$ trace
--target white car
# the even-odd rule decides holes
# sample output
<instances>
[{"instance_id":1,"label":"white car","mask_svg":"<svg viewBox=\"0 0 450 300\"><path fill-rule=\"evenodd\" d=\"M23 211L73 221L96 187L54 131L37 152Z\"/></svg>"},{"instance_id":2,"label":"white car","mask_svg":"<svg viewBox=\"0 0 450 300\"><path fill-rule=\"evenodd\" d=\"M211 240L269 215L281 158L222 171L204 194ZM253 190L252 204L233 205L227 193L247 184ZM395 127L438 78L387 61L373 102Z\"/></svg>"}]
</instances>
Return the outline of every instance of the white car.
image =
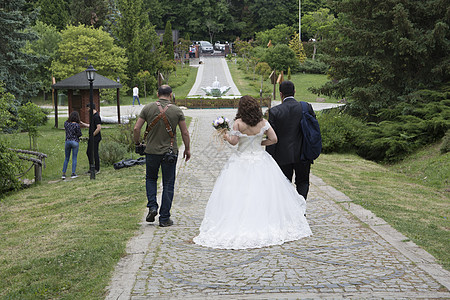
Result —
<instances>
[{"instance_id":1,"label":"white car","mask_svg":"<svg viewBox=\"0 0 450 300\"><path fill-rule=\"evenodd\" d=\"M224 52L225 50L225 45L229 43L228 42L218 41L214 44L214 49L219 51Z\"/></svg>"},{"instance_id":2,"label":"white car","mask_svg":"<svg viewBox=\"0 0 450 300\"><path fill-rule=\"evenodd\" d=\"M201 41L199 42L200 44L200 48L202 53L207 53L205 52L213 53L214 51L213 45L209 42L205 41Z\"/></svg>"}]
</instances>

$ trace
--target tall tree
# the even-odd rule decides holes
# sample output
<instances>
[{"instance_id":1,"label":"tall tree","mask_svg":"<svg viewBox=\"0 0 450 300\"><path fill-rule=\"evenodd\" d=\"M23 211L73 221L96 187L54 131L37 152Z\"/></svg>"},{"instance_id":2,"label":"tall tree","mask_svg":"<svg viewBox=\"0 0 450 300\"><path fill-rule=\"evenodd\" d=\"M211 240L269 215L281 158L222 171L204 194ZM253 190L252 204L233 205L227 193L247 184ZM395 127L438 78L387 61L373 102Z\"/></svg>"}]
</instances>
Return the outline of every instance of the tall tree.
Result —
<instances>
[{"instance_id":1,"label":"tall tree","mask_svg":"<svg viewBox=\"0 0 450 300\"><path fill-rule=\"evenodd\" d=\"M106 23L109 12L108 6L108 2L104 0L71 0L70 10L72 19L72 23L76 25L81 24L92 26L98 28L102 26Z\"/></svg>"},{"instance_id":2,"label":"tall tree","mask_svg":"<svg viewBox=\"0 0 450 300\"><path fill-rule=\"evenodd\" d=\"M312 58L314 61L317 50L316 43L320 42L324 38L325 38L331 34L329 33L335 29L335 23L336 19L330 12L329 8L322 8L316 11L307 13L302 19L302 36L305 36L314 43L314 49Z\"/></svg>"},{"instance_id":3,"label":"tall tree","mask_svg":"<svg viewBox=\"0 0 450 300\"><path fill-rule=\"evenodd\" d=\"M29 14L23 10L26 4L24 0L0 0L0 79L5 85L6 92L10 92L18 99L23 100L35 94L37 84L30 81L26 74L34 68L37 58L33 55L26 53L22 50L27 41L35 39L36 35L29 31L24 31L30 24Z\"/></svg>"},{"instance_id":4,"label":"tall tree","mask_svg":"<svg viewBox=\"0 0 450 300\"><path fill-rule=\"evenodd\" d=\"M156 29L160 29L164 28L164 22L171 21L173 24L173 20L177 18L170 17L177 11L172 10L172 5L178 3L174 1L170 1L169 3L161 3L162 0L143 0L143 9L147 12L150 23L155 26ZM168 7L165 5L171 5Z\"/></svg>"},{"instance_id":5,"label":"tall tree","mask_svg":"<svg viewBox=\"0 0 450 300\"><path fill-rule=\"evenodd\" d=\"M256 41L258 45L266 46L270 43L271 45L284 44L288 45L295 31L292 27L285 24L280 24L271 29L256 33Z\"/></svg>"},{"instance_id":6,"label":"tall tree","mask_svg":"<svg viewBox=\"0 0 450 300\"><path fill-rule=\"evenodd\" d=\"M303 45L300 40L299 34L297 31L289 42L289 48L293 50L299 62L302 63L306 60L306 55L304 50Z\"/></svg>"},{"instance_id":7,"label":"tall tree","mask_svg":"<svg viewBox=\"0 0 450 300\"><path fill-rule=\"evenodd\" d=\"M30 29L39 37L36 40L27 42L25 48L25 52L36 56L40 58L39 62L35 68L31 70L29 74L32 78L39 83L39 89L45 92L49 90L52 83L51 76L51 63L56 57L59 42L61 41L61 35L54 26L45 24L38 20L35 25Z\"/></svg>"},{"instance_id":8,"label":"tall tree","mask_svg":"<svg viewBox=\"0 0 450 300\"><path fill-rule=\"evenodd\" d=\"M138 73L142 70L148 70L151 74L155 74L162 59L162 53L160 45L160 40L156 33L154 26L150 25L147 12L143 10L143 0L118 0L118 6L122 17L118 21L118 25L115 32L119 40L119 44L126 49L126 54L128 58L128 63L127 74L130 80L129 84L132 85Z\"/></svg>"},{"instance_id":9,"label":"tall tree","mask_svg":"<svg viewBox=\"0 0 450 300\"><path fill-rule=\"evenodd\" d=\"M382 108L389 107L401 101L403 96L421 88L429 88L441 83L450 81L450 38L448 0L417 1L411 0L374 1L362 0L333 1L334 8L340 15L339 31L342 35L333 39L327 39L325 44L328 54L326 61L331 65L330 74L335 81L322 87L319 91L325 93L347 98L350 102L350 107L363 115L374 116Z\"/></svg>"},{"instance_id":10,"label":"tall tree","mask_svg":"<svg viewBox=\"0 0 450 300\"><path fill-rule=\"evenodd\" d=\"M258 24L258 31L261 31L272 28L280 24L290 24L288 25L298 24L298 0L273 0L269 1L265 0L254 0L252 4L250 4L250 8L256 15L256 20Z\"/></svg>"},{"instance_id":11,"label":"tall tree","mask_svg":"<svg viewBox=\"0 0 450 300\"><path fill-rule=\"evenodd\" d=\"M144 0L144 5L145 11L148 11L150 21L158 29L163 29L166 22L170 21L173 28L179 30L182 37L188 32L193 39L200 40L207 40L209 36L209 41L224 40L232 41L239 37L246 40L254 38L255 32L267 30L281 24L286 24L294 27L298 31L298 16L299 0L221 0L217 1L207 0L181 0L177 1L169 0ZM327 6L327 0L302 0L302 14L317 10Z\"/></svg>"},{"instance_id":12,"label":"tall tree","mask_svg":"<svg viewBox=\"0 0 450 300\"><path fill-rule=\"evenodd\" d=\"M236 21L229 11L230 5L228 0L182 0L178 1L166 0L159 0L163 11L163 21L170 21L173 29L179 29L183 37L187 32L194 40L208 40L212 42L227 31L232 30L236 28Z\"/></svg>"},{"instance_id":13,"label":"tall tree","mask_svg":"<svg viewBox=\"0 0 450 300\"><path fill-rule=\"evenodd\" d=\"M255 32L257 31L258 25L255 13L250 8L250 0L231 0L230 7L230 13L233 17L235 21L235 28L230 30L227 27L226 32L233 37L228 40L235 40L237 36L242 39L246 40L254 38Z\"/></svg>"},{"instance_id":14,"label":"tall tree","mask_svg":"<svg viewBox=\"0 0 450 300\"><path fill-rule=\"evenodd\" d=\"M171 22L169 21L167 21L165 28L165 30L163 36L163 49L167 57L167 59L172 60L174 57L174 50L173 39Z\"/></svg>"},{"instance_id":15,"label":"tall tree","mask_svg":"<svg viewBox=\"0 0 450 300\"><path fill-rule=\"evenodd\" d=\"M38 0L37 3L40 9L39 20L46 24L55 26L59 30L64 29L70 20L69 7L69 3L65 0Z\"/></svg>"},{"instance_id":16,"label":"tall tree","mask_svg":"<svg viewBox=\"0 0 450 300\"><path fill-rule=\"evenodd\" d=\"M98 73L111 79L115 80L118 76L122 79L126 79L125 71L127 60L125 56L125 49L121 48L114 44L113 38L106 32L100 29L97 29L83 25L77 26L69 26L61 32L62 39L59 45L58 52L59 58L52 62L52 70L57 80L61 80L83 71L91 64L98 70Z\"/></svg>"}]
</instances>

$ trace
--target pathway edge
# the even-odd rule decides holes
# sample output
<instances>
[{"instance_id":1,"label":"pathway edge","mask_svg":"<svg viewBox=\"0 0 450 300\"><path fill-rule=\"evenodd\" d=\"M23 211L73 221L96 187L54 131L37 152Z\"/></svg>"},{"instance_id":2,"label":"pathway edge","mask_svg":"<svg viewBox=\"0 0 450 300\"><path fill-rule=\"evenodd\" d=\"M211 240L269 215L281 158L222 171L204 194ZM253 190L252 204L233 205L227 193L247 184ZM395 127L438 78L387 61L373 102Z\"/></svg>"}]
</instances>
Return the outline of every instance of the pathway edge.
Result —
<instances>
[{"instance_id":1,"label":"pathway edge","mask_svg":"<svg viewBox=\"0 0 450 300\"><path fill-rule=\"evenodd\" d=\"M339 204L353 215L359 220L370 227L375 232L396 249L443 286L450 291L450 272L444 269L441 265L437 263L435 257L423 249L394 228L381 218L377 217L375 214L359 205L352 202L350 198L343 193L326 184L320 177L311 174L311 183L316 185L319 190L330 196L332 200Z\"/></svg>"}]
</instances>

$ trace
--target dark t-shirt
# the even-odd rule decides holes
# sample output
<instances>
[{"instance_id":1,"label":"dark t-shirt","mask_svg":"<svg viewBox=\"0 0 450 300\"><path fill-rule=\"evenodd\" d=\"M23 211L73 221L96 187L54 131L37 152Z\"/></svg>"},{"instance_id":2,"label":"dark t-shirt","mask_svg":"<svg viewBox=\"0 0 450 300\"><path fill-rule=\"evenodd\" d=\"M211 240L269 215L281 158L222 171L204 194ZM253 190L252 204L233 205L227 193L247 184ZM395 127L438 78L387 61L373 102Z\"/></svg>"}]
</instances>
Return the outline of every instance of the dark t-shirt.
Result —
<instances>
[{"instance_id":1,"label":"dark t-shirt","mask_svg":"<svg viewBox=\"0 0 450 300\"><path fill-rule=\"evenodd\" d=\"M96 129L99 124L101 125L101 120L100 116L98 112L96 112L93 116L93 118L94 126L89 128L90 134L92 131L92 135L93 133ZM94 140L96 141L100 141L102 139L101 135L101 131L96 135L94 136Z\"/></svg>"}]
</instances>

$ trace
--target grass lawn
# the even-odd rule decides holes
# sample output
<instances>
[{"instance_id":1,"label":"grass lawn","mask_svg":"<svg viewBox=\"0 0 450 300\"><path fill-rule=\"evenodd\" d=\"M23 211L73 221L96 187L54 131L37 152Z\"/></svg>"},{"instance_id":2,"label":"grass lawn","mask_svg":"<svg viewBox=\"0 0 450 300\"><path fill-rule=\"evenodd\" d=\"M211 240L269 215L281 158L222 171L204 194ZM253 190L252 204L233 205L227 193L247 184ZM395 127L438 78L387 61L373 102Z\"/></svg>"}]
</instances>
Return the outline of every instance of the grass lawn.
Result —
<instances>
[{"instance_id":1,"label":"grass lawn","mask_svg":"<svg viewBox=\"0 0 450 300\"><path fill-rule=\"evenodd\" d=\"M48 154L42 183L20 191L4 195L0 199L0 231L2 235L0 242L0 299L103 299L105 290L116 264L124 254L127 241L136 234L146 206L145 185L145 165L116 170L111 166L102 165L101 171L93 181L83 173L89 169L86 154L86 143L81 143L78 158L77 170L81 177L74 179L59 180L64 158L64 129L54 129L52 119L46 126L40 129L41 136L38 141L38 151ZM1 137L10 141L14 148L28 148L28 134L21 133L16 135L5 135ZM105 138L120 125L109 125L102 129L102 134ZM181 145L181 137L178 129L178 140ZM88 135L87 131L83 129L83 135ZM129 157L138 155L130 152ZM72 167L70 161L68 171ZM191 119L186 117L188 124ZM30 170L31 178L34 172Z\"/></svg>"},{"instance_id":2,"label":"grass lawn","mask_svg":"<svg viewBox=\"0 0 450 300\"><path fill-rule=\"evenodd\" d=\"M195 82L197 74L198 67L189 67L189 65L185 65L182 69L180 65L177 65L177 77L173 73L169 79L169 85L172 87L175 98L182 99L186 98ZM183 78L180 77L183 76Z\"/></svg>"},{"instance_id":3,"label":"grass lawn","mask_svg":"<svg viewBox=\"0 0 450 300\"><path fill-rule=\"evenodd\" d=\"M295 99L310 102L316 102L317 98L321 98L325 99L324 102L333 103L337 103L338 99L327 97L323 95L319 96L308 91L308 88L313 87L319 87L328 81L327 75L313 74L306 74L300 73L291 75L291 80L294 84L296 89ZM234 82L242 95L250 95L254 97L259 97L259 93L261 85L261 77L258 75L254 76L250 69L250 73L244 72L238 68L238 64L234 63L234 59L228 61L228 65ZM263 85L263 97L271 96L273 92L273 86L267 78L265 79ZM276 100L280 100L279 93L279 86L277 83L276 88ZM287 81L287 75L283 78Z\"/></svg>"},{"instance_id":4,"label":"grass lawn","mask_svg":"<svg viewBox=\"0 0 450 300\"><path fill-rule=\"evenodd\" d=\"M46 182L38 186L23 190L6 197L1 201L0 230L2 234L0 241L0 250L2 254L0 260L0 299L102 299L114 267L124 253L126 243L138 230L146 203L145 194L145 166L137 166L120 170L104 169L97 175L96 180L90 180L88 175L84 175L74 180L59 181L51 183Z\"/></svg>"},{"instance_id":5,"label":"grass lawn","mask_svg":"<svg viewBox=\"0 0 450 300\"><path fill-rule=\"evenodd\" d=\"M308 91L308 88L313 87L319 87L329 81L327 75L315 74L306 74L300 73L291 75L291 81L294 83L296 90L295 98L300 101L316 102L317 98L321 98L325 99L324 102L331 103L337 103L338 99L331 97L329 97L322 95L319 96ZM286 75L285 77L286 81L287 79Z\"/></svg>"}]
</instances>

